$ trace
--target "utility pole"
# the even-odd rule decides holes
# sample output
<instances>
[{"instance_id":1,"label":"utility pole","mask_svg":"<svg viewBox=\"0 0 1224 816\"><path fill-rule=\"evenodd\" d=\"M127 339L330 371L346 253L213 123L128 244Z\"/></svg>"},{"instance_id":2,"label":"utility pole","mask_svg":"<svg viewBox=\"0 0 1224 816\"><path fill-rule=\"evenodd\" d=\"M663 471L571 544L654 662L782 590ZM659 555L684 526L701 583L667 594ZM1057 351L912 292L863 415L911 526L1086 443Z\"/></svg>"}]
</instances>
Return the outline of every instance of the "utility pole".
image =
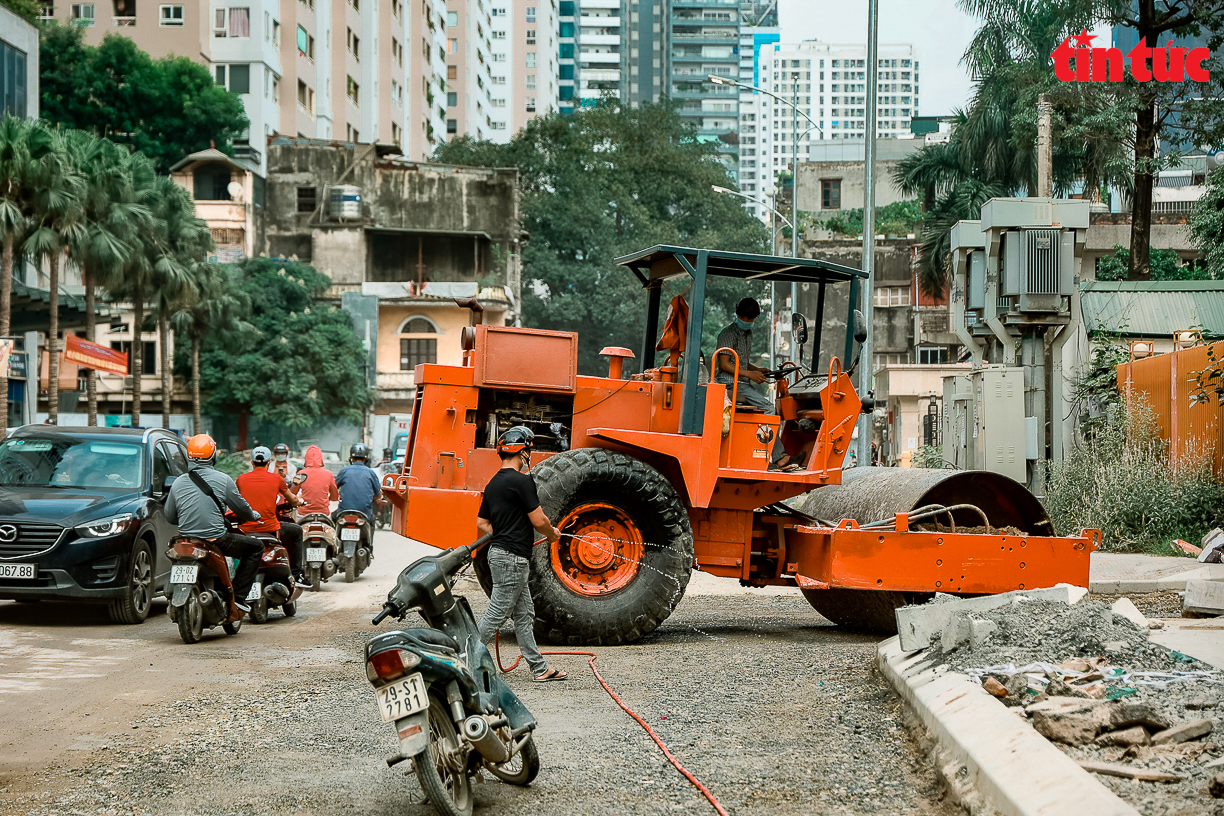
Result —
<instances>
[{"instance_id":1,"label":"utility pole","mask_svg":"<svg viewBox=\"0 0 1224 816\"><path fill-rule=\"evenodd\" d=\"M875 194L875 174L878 61L878 0L868 0L867 93L864 172L865 192L863 226L862 268L867 274L861 293L861 309L865 322L867 335L861 351L859 392L864 398L872 387L874 372L872 328L875 233L874 218ZM871 465L871 440L874 418L873 412L859 415L858 466Z\"/></svg>"},{"instance_id":2,"label":"utility pole","mask_svg":"<svg viewBox=\"0 0 1224 816\"><path fill-rule=\"evenodd\" d=\"M1052 197L1052 105L1048 94L1040 94L1038 100L1037 168L1037 196L1047 198Z\"/></svg>"}]
</instances>

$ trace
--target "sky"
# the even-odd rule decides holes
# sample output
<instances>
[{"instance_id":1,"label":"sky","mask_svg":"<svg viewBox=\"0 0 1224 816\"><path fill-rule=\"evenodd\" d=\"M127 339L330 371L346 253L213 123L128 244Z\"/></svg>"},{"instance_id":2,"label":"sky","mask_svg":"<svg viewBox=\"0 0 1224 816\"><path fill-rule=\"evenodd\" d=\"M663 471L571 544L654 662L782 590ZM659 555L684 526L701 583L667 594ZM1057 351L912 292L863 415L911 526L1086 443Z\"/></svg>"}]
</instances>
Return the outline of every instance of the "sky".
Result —
<instances>
[{"instance_id":1,"label":"sky","mask_svg":"<svg viewBox=\"0 0 1224 816\"><path fill-rule=\"evenodd\" d=\"M953 109L967 105L972 84L960 60L977 27L976 21L958 9L955 0L879 0L879 43L912 44L917 48L920 65L920 116L938 116L950 114ZM779 0L780 26L785 43L814 39L832 43L866 43L868 0Z\"/></svg>"}]
</instances>

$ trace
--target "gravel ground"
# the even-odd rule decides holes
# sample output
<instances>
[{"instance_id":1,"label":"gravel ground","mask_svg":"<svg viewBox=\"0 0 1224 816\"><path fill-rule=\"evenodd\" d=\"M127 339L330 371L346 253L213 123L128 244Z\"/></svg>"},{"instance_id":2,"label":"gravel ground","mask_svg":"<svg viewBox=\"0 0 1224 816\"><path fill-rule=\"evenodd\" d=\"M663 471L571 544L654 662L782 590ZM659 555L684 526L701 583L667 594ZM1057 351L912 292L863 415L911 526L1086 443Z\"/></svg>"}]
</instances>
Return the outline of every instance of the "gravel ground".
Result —
<instances>
[{"instance_id":1,"label":"gravel ground","mask_svg":"<svg viewBox=\"0 0 1224 816\"><path fill-rule=\"evenodd\" d=\"M1183 600L1184 593L1174 590L1140 594L1090 594L1088 599L1110 604L1122 597L1128 597L1145 616L1151 618L1174 618L1182 616Z\"/></svg>"},{"instance_id":2,"label":"gravel ground","mask_svg":"<svg viewBox=\"0 0 1224 816\"><path fill-rule=\"evenodd\" d=\"M237 637L211 636L196 647L183 646L165 617L126 629L41 622L30 639L86 658L103 689L88 718L70 700L49 707L28 680L30 669L62 659L10 627L11 640L1 633L0 720L17 728L0 736L0 814L234 814L431 814L414 776L381 761L397 750L393 730L378 720L360 657L372 608L408 555L380 544L380 557L369 574L352 586L331 582L322 593L304 598L298 617L245 628ZM690 595L665 625L637 645L598 649L600 671L625 702L643 716L686 766L737 816L820 814L959 814L903 725L902 708L872 668L875 639L836 631L797 595ZM543 768L534 786L522 790L490 779L476 788L477 811L517 814L661 814L714 812L596 683L581 657L556 657L571 676L566 682L533 686L521 667L508 680L542 723L536 735ZM0 603L0 629L31 622L29 610ZM472 583L460 586L480 614L485 600ZM114 652L112 663L90 651L95 640Z\"/></svg>"},{"instance_id":3,"label":"gravel ground","mask_svg":"<svg viewBox=\"0 0 1224 816\"><path fill-rule=\"evenodd\" d=\"M1071 657L1105 657L1103 669L1119 668L1129 672L1166 672L1211 671L1212 667L1148 640L1149 632L1123 618L1109 615L1107 602L1085 600L1071 606L1047 602L1027 602L982 613L980 617L994 621L1000 629L975 651L965 647L941 655L935 646L936 660L958 670L1014 664L1017 668L1032 662L1058 664ZM1053 743L1074 759L1114 762L1134 767L1172 772L1182 777L1182 782L1168 784L1137 781L1101 775L1095 777L1146 816L1224 816L1224 800L1211 798L1206 788L1212 775L1224 771L1224 766L1205 767L1224 754L1224 673L1216 671L1212 677L1218 682L1173 682L1161 687L1142 683L1146 678L1104 680L1108 691L1127 693L1125 701L1147 703L1173 725L1204 719L1213 719L1213 731L1205 737L1178 745L1127 748L1090 745L1074 747ZM1140 610L1158 609L1168 602L1161 598L1130 596Z\"/></svg>"}]
</instances>

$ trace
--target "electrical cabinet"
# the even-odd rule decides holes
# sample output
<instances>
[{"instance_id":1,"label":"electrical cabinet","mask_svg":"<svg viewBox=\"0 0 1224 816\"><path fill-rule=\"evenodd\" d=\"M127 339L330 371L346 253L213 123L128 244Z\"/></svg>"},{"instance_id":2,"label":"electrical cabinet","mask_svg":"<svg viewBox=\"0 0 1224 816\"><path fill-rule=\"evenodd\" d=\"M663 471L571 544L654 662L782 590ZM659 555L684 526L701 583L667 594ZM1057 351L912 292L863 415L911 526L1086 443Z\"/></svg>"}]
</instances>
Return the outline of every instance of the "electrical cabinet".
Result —
<instances>
[{"instance_id":1,"label":"electrical cabinet","mask_svg":"<svg viewBox=\"0 0 1224 816\"><path fill-rule=\"evenodd\" d=\"M993 366L944 378L944 458L961 470L986 470L1004 475L1023 483L1027 480L1026 456L1028 448L1027 437L1028 424L1025 420L1023 368Z\"/></svg>"}]
</instances>

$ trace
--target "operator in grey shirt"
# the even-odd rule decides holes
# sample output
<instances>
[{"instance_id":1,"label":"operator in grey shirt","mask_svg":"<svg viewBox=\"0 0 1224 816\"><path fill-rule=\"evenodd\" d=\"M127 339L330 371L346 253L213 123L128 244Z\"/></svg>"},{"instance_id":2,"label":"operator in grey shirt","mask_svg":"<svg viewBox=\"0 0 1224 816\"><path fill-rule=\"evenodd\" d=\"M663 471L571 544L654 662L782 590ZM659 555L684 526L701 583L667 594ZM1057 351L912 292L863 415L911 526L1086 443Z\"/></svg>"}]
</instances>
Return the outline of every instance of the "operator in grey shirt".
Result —
<instances>
[{"instance_id":1,"label":"operator in grey shirt","mask_svg":"<svg viewBox=\"0 0 1224 816\"><path fill-rule=\"evenodd\" d=\"M251 611L245 602L259 568L264 545L257 539L231 530L224 519L221 505L227 506L243 522L260 520L260 514L253 510L241 495L234 480L214 467L217 448L211 436L200 434L188 439L189 473L179 476L172 485L165 506L165 517L179 528L179 535L199 538L212 542L224 555L240 559L233 580L235 607L244 612ZM200 479L208 489L198 483Z\"/></svg>"},{"instance_id":2,"label":"operator in grey shirt","mask_svg":"<svg viewBox=\"0 0 1224 816\"><path fill-rule=\"evenodd\" d=\"M734 321L721 330L716 341L718 348L728 348L736 352L739 359L739 379L736 391L736 402L741 405L747 405L769 414L775 413L775 406L772 400L757 387L766 382L765 373L770 370L749 362L752 350L752 326L762 311L759 304L754 298L743 298L737 305ZM731 388L735 375L735 357L723 351L716 357L714 382L727 385L727 398L731 397ZM770 469L798 469L784 449L780 427L770 455Z\"/></svg>"}]
</instances>

